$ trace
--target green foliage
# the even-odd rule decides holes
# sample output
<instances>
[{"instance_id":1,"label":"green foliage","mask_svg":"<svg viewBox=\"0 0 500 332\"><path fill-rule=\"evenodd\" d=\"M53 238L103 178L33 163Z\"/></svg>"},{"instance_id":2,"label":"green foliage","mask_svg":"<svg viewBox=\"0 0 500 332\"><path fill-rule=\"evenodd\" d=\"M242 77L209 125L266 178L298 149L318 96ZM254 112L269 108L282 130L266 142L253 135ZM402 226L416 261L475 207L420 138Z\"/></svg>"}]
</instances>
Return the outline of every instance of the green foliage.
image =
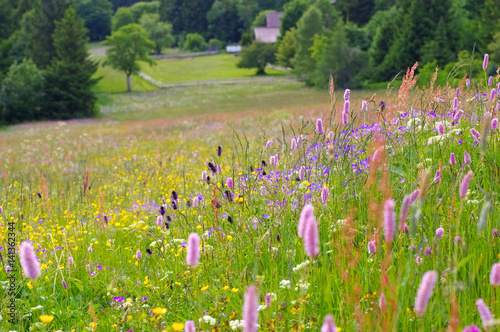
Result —
<instances>
[{"instance_id":1,"label":"green foliage","mask_svg":"<svg viewBox=\"0 0 500 332\"><path fill-rule=\"evenodd\" d=\"M276 50L275 45L269 43L265 43L258 41L254 41L251 45L242 51L241 56L241 61L237 64L239 68L257 68L257 75L265 74L265 68L268 63L273 63L275 60L275 54Z\"/></svg>"},{"instance_id":2,"label":"green foliage","mask_svg":"<svg viewBox=\"0 0 500 332\"><path fill-rule=\"evenodd\" d=\"M78 15L84 20L85 26L89 32L89 37L90 41L100 41L105 39L105 37L111 34L111 21L113 13L112 4L107 0L84 0L78 3L77 10Z\"/></svg>"},{"instance_id":3,"label":"green foliage","mask_svg":"<svg viewBox=\"0 0 500 332\"><path fill-rule=\"evenodd\" d=\"M139 61L143 61L151 65L155 63L149 56L149 51L155 47L155 43L148 39L147 32L139 25L134 23L125 26L121 28L105 40L104 44L110 46L106 51L106 58L103 65L108 65L114 69L124 72L127 78L127 91L131 92L130 79L131 74L140 70Z\"/></svg>"},{"instance_id":4,"label":"green foliage","mask_svg":"<svg viewBox=\"0 0 500 332\"><path fill-rule=\"evenodd\" d=\"M252 32L245 32L247 33L242 33L241 39L240 43L242 47L248 46L253 43L254 37L254 36Z\"/></svg>"},{"instance_id":5,"label":"green foliage","mask_svg":"<svg viewBox=\"0 0 500 332\"><path fill-rule=\"evenodd\" d=\"M112 30L113 32L118 31L121 27L134 23L134 17L130 9L131 8L124 7L120 7L114 15L112 19Z\"/></svg>"},{"instance_id":6,"label":"green foliage","mask_svg":"<svg viewBox=\"0 0 500 332\"><path fill-rule=\"evenodd\" d=\"M31 59L26 59L22 62L11 66L7 75L2 82L0 92L0 105L2 105L2 110L1 119L7 123L17 123L27 121L31 121L40 118L40 108L42 104L43 92L43 83L44 81L42 73L36 66Z\"/></svg>"},{"instance_id":7,"label":"green foliage","mask_svg":"<svg viewBox=\"0 0 500 332\"><path fill-rule=\"evenodd\" d=\"M328 38L316 38L313 48L317 65L311 79L316 86L325 87L327 86L330 75L332 75L336 86L353 88L359 87L361 83L358 77L367 66L368 60L368 54L357 48L349 46L349 42L347 38L344 26L342 22L338 22L329 32Z\"/></svg>"},{"instance_id":8,"label":"green foliage","mask_svg":"<svg viewBox=\"0 0 500 332\"><path fill-rule=\"evenodd\" d=\"M211 47L216 47L220 49L223 49L225 46L224 42L221 41L217 39L210 39L208 43L208 46Z\"/></svg>"},{"instance_id":9,"label":"green foliage","mask_svg":"<svg viewBox=\"0 0 500 332\"><path fill-rule=\"evenodd\" d=\"M55 54L55 49L53 45L53 34L55 30L55 22L61 19L69 5L67 0L41 0L36 6L24 15L21 25L24 36L23 37L26 41L25 55L33 60L39 69L45 69L50 63Z\"/></svg>"},{"instance_id":10,"label":"green foliage","mask_svg":"<svg viewBox=\"0 0 500 332\"><path fill-rule=\"evenodd\" d=\"M295 28L291 28L293 29L287 31L282 39L279 44L278 49L276 56L277 61L279 65L289 68L293 68L292 60L294 57L296 52L295 43L295 39L294 35L295 31Z\"/></svg>"},{"instance_id":11,"label":"green foliage","mask_svg":"<svg viewBox=\"0 0 500 332\"><path fill-rule=\"evenodd\" d=\"M336 4L336 8L340 11L343 17L346 22L353 22L359 25L363 25L367 23L370 19L373 14L373 12L375 5L375 0L337 0Z\"/></svg>"},{"instance_id":12,"label":"green foliage","mask_svg":"<svg viewBox=\"0 0 500 332\"><path fill-rule=\"evenodd\" d=\"M166 20L173 24L173 31L174 35L192 33L197 33L202 35L207 38L209 36L208 29L207 14L216 0L173 0Z\"/></svg>"},{"instance_id":13,"label":"green foliage","mask_svg":"<svg viewBox=\"0 0 500 332\"><path fill-rule=\"evenodd\" d=\"M252 23L251 27L252 29L256 27L265 27L266 25L266 17L267 13L272 13L277 11L273 10L264 10L260 12L259 12Z\"/></svg>"},{"instance_id":14,"label":"green foliage","mask_svg":"<svg viewBox=\"0 0 500 332\"><path fill-rule=\"evenodd\" d=\"M194 52L198 52L205 51L206 47L206 43L204 37L199 34L195 33L191 33L186 35L186 39L184 43L183 48L184 50Z\"/></svg>"},{"instance_id":15,"label":"green foliage","mask_svg":"<svg viewBox=\"0 0 500 332\"><path fill-rule=\"evenodd\" d=\"M144 14L140 20L140 25L147 31L149 39L155 43L155 49L157 54L161 54L162 49L165 48L171 47L174 41L172 34L172 28L171 24L159 21L159 14Z\"/></svg>"},{"instance_id":16,"label":"green foliage","mask_svg":"<svg viewBox=\"0 0 500 332\"><path fill-rule=\"evenodd\" d=\"M141 1L134 4L130 7L130 10L134 18L134 23L139 23L141 17L145 14L157 14L159 11L160 6L160 2L159 1L155 1L149 2Z\"/></svg>"},{"instance_id":17,"label":"green foliage","mask_svg":"<svg viewBox=\"0 0 500 332\"><path fill-rule=\"evenodd\" d=\"M283 15L281 18L280 35L284 36L286 32L292 28L297 27L297 23L299 20L307 10L311 4L311 1L307 0L293 0L287 3L284 7Z\"/></svg>"},{"instance_id":18,"label":"green foliage","mask_svg":"<svg viewBox=\"0 0 500 332\"><path fill-rule=\"evenodd\" d=\"M370 38L365 31L357 26L357 24L351 22L347 22L344 27L349 46L358 48L364 51L368 50L371 44Z\"/></svg>"},{"instance_id":19,"label":"green foliage","mask_svg":"<svg viewBox=\"0 0 500 332\"><path fill-rule=\"evenodd\" d=\"M299 76L309 78L308 76L314 71L315 66L315 62L311 55L311 47L313 46L315 34L321 35L323 32L323 25L321 12L317 8L316 6L311 6L300 19L297 24L297 28L293 35L295 39L294 43L295 47L295 55L292 61L294 72Z\"/></svg>"},{"instance_id":20,"label":"green foliage","mask_svg":"<svg viewBox=\"0 0 500 332\"><path fill-rule=\"evenodd\" d=\"M229 43L234 43L240 41L241 37L242 24L238 17L238 0L216 0L208 12L206 16L207 17L208 29L210 36Z\"/></svg>"},{"instance_id":21,"label":"green foliage","mask_svg":"<svg viewBox=\"0 0 500 332\"><path fill-rule=\"evenodd\" d=\"M54 33L54 46L56 53L45 73L45 93L43 113L43 118L50 119L66 119L92 117L97 115L96 98L92 90L98 79L92 77L97 70L98 64L90 58L85 46L88 42L87 31L82 20L73 8L69 8L62 19L56 23L56 29Z\"/></svg>"},{"instance_id":22,"label":"green foliage","mask_svg":"<svg viewBox=\"0 0 500 332\"><path fill-rule=\"evenodd\" d=\"M500 64L500 31L499 31L495 33L493 37L493 41L488 45L488 49L490 57L490 59L498 64Z\"/></svg>"}]
</instances>

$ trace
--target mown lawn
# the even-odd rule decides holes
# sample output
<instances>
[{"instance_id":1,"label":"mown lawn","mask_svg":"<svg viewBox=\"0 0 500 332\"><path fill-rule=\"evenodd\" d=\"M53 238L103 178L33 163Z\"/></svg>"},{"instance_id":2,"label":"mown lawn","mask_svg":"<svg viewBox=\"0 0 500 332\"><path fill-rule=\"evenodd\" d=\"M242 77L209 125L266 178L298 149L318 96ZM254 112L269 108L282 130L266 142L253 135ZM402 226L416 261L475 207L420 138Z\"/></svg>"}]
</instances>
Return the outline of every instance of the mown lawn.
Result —
<instances>
[{"instance_id":1,"label":"mown lawn","mask_svg":"<svg viewBox=\"0 0 500 332\"><path fill-rule=\"evenodd\" d=\"M204 80L237 78L250 77L255 76L257 70L253 69L245 69L236 67L240 58L230 54L220 54L220 55L178 59L158 60L156 65L152 67L145 65L141 66L143 72L161 82L180 82ZM267 75L280 76L287 75L287 73L271 69L266 69Z\"/></svg>"}]
</instances>

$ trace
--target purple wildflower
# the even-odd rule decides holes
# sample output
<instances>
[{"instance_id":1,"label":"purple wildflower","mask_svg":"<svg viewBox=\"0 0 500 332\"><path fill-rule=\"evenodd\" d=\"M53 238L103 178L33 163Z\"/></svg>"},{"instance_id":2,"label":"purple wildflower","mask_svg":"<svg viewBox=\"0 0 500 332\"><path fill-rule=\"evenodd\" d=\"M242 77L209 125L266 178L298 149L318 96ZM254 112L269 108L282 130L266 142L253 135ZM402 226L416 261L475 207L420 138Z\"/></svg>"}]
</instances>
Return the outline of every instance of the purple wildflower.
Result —
<instances>
[{"instance_id":1,"label":"purple wildflower","mask_svg":"<svg viewBox=\"0 0 500 332\"><path fill-rule=\"evenodd\" d=\"M186 263L191 266L195 266L199 263L200 253L199 251L200 241L199 235L196 233L191 233L188 238L188 245L186 257Z\"/></svg>"},{"instance_id":2,"label":"purple wildflower","mask_svg":"<svg viewBox=\"0 0 500 332\"><path fill-rule=\"evenodd\" d=\"M478 327L474 325L468 325L470 326L465 326L463 330L461 331L464 332L481 332L481 329Z\"/></svg>"},{"instance_id":3,"label":"purple wildflower","mask_svg":"<svg viewBox=\"0 0 500 332\"><path fill-rule=\"evenodd\" d=\"M323 187L321 191L321 195L322 203L325 204L326 204L327 200L328 200L329 192L328 187L324 186L326 187Z\"/></svg>"},{"instance_id":4,"label":"purple wildflower","mask_svg":"<svg viewBox=\"0 0 500 332\"><path fill-rule=\"evenodd\" d=\"M295 150L297 147L297 142L295 138L292 138L291 143L291 150Z\"/></svg>"},{"instance_id":5,"label":"purple wildflower","mask_svg":"<svg viewBox=\"0 0 500 332\"><path fill-rule=\"evenodd\" d=\"M444 124L440 123L438 125L438 132L441 136L442 135L445 133L445 129Z\"/></svg>"},{"instance_id":6,"label":"purple wildflower","mask_svg":"<svg viewBox=\"0 0 500 332\"><path fill-rule=\"evenodd\" d=\"M493 286L500 286L500 263L496 263L494 264L493 264L490 275L490 284Z\"/></svg>"},{"instance_id":7,"label":"purple wildflower","mask_svg":"<svg viewBox=\"0 0 500 332\"><path fill-rule=\"evenodd\" d=\"M228 179L227 177L226 183L229 189L233 189L234 185L234 182L232 178L230 176Z\"/></svg>"},{"instance_id":8,"label":"purple wildflower","mask_svg":"<svg viewBox=\"0 0 500 332\"><path fill-rule=\"evenodd\" d=\"M65 280L62 280L62 284L64 289L66 290L67 288L67 284Z\"/></svg>"},{"instance_id":9,"label":"purple wildflower","mask_svg":"<svg viewBox=\"0 0 500 332\"><path fill-rule=\"evenodd\" d=\"M20 263L23 269L24 275L30 279L34 280L40 276L41 272L40 268L40 264L34 252L33 246L29 243L23 242L20 247Z\"/></svg>"},{"instance_id":10,"label":"purple wildflower","mask_svg":"<svg viewBox=\"0 0 500 332\"><path fill-rule=\"evenodd\" d=\"M371 254L375 254L376 252L376 248L375 241L369 241L367 246L368 248L368 253Z\"/></svg>"},{"instance_id":11,"label":"purple wildflower","mask_svg":"<svg viewBox=\"0 0 500 332\"><path fill-rule=\"evenodd\" d=\"M456 164L456 160L455 155L456 154L452 153L450 155L450 163L451 165Z\"/></svg>"},{"instance_id":12,"label":"purple wildflower","mask_svg":"<svg viewBox=\"0 0 500 332\"><path fill-rule=\"evenodd\" d=\"M271 145L272 147L273 140L268 140L270 141L267 141L266 145L266 149L270 149Z\"/></svg>"},{"instance_id":13,"label":"purple wildflower","mask_svg":"<svg viewBox=\"0 0 500 332\"><path fill-rule=\"evenodd\" d=\"M271 294L269 293L268 292L265 296L265 302L267 307L270 307L271 305Z\"/></svg>"},{"instance_id":14,"label":"purple wildflower","mask_svg":"<svg viewBox=\"0 0 500 332\"><path fill-rule=\"evenodd\" d=\"M468 152L466 151L464 151L464 163L467 164L471 163L471 158Z\"/></svg>"},{"instance_id":15,"label":"purple wildflower","mask_svg":"<svg viewBox=\"0 0 500 332\"><path fill-rule=\"evenodd\" d=\"M414 308L415 308L415 312L417 316L422 317L426 310L429 301L432 295L435 285L437 278L437 272L432 270L425 273L422 278L416 297Z\"/></svg>"},{"instance_id":16,"label":"purple wildflower","mask_svg":"<svg viewBox=\"0 0 500 332\"><path fill-rule=\"evenodd\" d=\"M484 56L483 64L482 68L484 69L482 70L486 70L487 68L489 56L490 55L486 54Z\"/></svg>"},{"instance_id":17,"label":"purple wildflower","mask_svg":"<svg viewBox=\"0 0 500 332\"><path fill-rule=\"evenodd\" d=\"M480 297L475 303L479 313L483 326L483 328L487 328L489 323L493 320L493 317L490 311L484 302Z\"/></svg>"},{"instance_id":18,"label":"purple wildflower","mask_svg":"<svg viewBox=\"0 0 500 332\"><path fill-rule=\"evenodd\" d=\"M137 259L141 259L142 258L142 254L140 250L137 250L136 253L136 257Z\"/></svg>"},{"instance_id":19,"label":"purple wildflower","mask_svg":"<svg viewBox=\"0 0 500 332\"><path fill-rule=\"evenodd\" d=\"M158 226L162 226L163 224L163 217L160 215L158 215L156 222Z\"/></svg>"},{"instance_id":20,"label":"purple wildflower","mask_svg":"<svg viewBox=\"0 0 500 332\"><path fill-rule=\"evenodd\" d=\"M310 218L306 223L303 236L304 243L304 247L307 255L312 258L319 254L319 232L317 223L315 218Z\"/></svg>"},{"instance_id":21,"label":"purple wildflower","mask_svg":"<svg viewBox=\"0 0 500 332\"><path fill-rule=\"evenodd\" d=\"M316 130L318 134L323 135L324 133L323 124L322 119L317 119L316 122Z\"/></svg>"},{"instance_id":22,"label":"purple wildflower","mask_svg":"<svg viewBox=\"0 0 500 332\"><path fill-rule=\"evenodd\" d=\"M444 233L444 229L442 228L438 228L436 231L436 236L439 240L440 239L443 237Z\"/></svg>"},{"instance_id":23,"label":"purple wildflower","mask_svg":"<svg viewBox=\"0 0 500 332\"><path fill-rule=\"evenodd\" d=\"M243 311L243 332L257 332L258 328L257 323L258 325L258 304L257 302L255 286L249 286L245 294L245 297Z\"/></svg>"},{"instance_id":24,"label":"purple wildflower","mask_svg":"<svg viewBox=\"0 0 500 332\"><path fill-rule=\"evenodd\" d=\"M439 169L438 169L435 174L434 181L434 183L440 183L441 181L441 173Z\"/></svg>"},{"instance_id":25,"label":"purple wildflower","mask_svg":"<svg viewBox=\"0 0 500 332\"><path fill-rule=\"evenodd\" d=\"M395 232L395 211L394 213L395 204L393 199L389 199L385 201L383 208L384 235L385 239L386 242L389 243L393 240Z\"/></svg>"},{"instance_id":26,"label":"purple wildflower","mask_svg":"<svg viewBox=\"0 0 500 332\"><path fill-rule=\"evenodd\" d=\"M480 139L480 134L476 129L472 128L471 127L470 132L474 139L476 139L478 142Z\"/></svg>"},{"instance_id":27,"label":"purple wildflower","mask_svg":"<svg viewBox=\"0 0 500 332\"><path fill-rule=\"evenodd\" d=\"M337 330L337 328L335 324L334 319L332 315L326 315L324 319L324 320L323 324L321 328L321 332L336 332Z\"/></svg>"},{"instance_id":28,"label":"purple wildflower","mask_svg":"<svg viewBox=\"0 0 500 332\"><path fill-rule=\"evenodd\" d=\"M491 121L491 129L493 130L497 129L498 125L498 118L493 118Z\"/></svg>"},{"instance_id":29,"label":"purple wildflower","mask_svg":"<svg viewBox=\"0 0 500 332\"><path fill-rule=\"evenodd\" d=\"M472 171L469 171L463 178L460 184L459 189L459 195L462 200L464 200L466 196L469 186L470 183L472 179L473 173Z\"/></svg>"}]
</instances>

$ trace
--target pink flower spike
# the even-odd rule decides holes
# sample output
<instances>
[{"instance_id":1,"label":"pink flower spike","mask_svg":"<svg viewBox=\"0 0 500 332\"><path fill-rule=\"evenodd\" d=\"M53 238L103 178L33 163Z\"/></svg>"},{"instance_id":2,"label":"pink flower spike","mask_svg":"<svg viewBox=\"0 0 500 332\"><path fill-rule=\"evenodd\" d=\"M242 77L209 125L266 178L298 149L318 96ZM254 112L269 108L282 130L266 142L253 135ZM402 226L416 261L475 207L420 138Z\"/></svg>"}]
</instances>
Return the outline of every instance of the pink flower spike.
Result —
<instances>
[{"instance_id":1,"label":"pink flower spike","mask_svg":"<svg viewBox=\"0 0 500 332\"><path fill-rule=\"evenodd\" d=\"M470 132L471 134L475 140L479 141L480 139L480 134L476 129L472 128L471 127Z\"/></svg>"},{"instance_id":2,"label":"pink flower spike","mask_svg":"<svg viewBox=\"0 0 500 332\"><path fill-rule=\"evenodd\" d=\"M266 307L270 307L271 305L271 295L272 294L268 293L265 295L265 299Z\"/></svg>"},{"instance_id":3,"label":"pink flower spike","mask_svg":"<svg viewBox=\"0 0 500 332\"><path fill-rule=\"evenodd\" d=\"M445 128L443 124L441 122L438 126L438 132L441 136L442 135L445 133Z\"/></svg>"},{"instance_id":4,"label":"pink flower spike","mask_svg":"<svg viewBox=\"0 0 500 332\"><path fill-rule=\"evenodd\" d=\"M469 186L470 183L472 179L473 173L472 171L469 171L463 178L460 184L459 189L459 195L462 200L464 200L466 196Z\"/></svg>"},{"instance_id":5,"label":"pink flower spike","mask_svg":"<svg viewBox=\"0 0 500 332\"><path fill-rule=\"evenodd\" d=\"M466 86L469 87L470 85L470 79L466 79Z\"/></svg>"},{"instance_id":6,"label":"pink flower spike","mask_svg":"<svg viewBox=\"0 0 500 332\"><path fill-rule=\"evenodd\" d=\"M234 185L234 182L232 178L230 176L228 179L227 177L226 183L229 189L233 189Z\"/></svg>"},{"instance_id":7,"label":"pink flower spike","mask_svg":"<svg viewBox=\"0 0 500 332\"><path fill-rule=\"evenodd\" d=\"M456 160L455 155L456 154L452 153L450 155L450 163L451 165L456 164Z\"/></svg>"},{"instance_id":8,"label":"pink flower spike","mask_svg":"<svg viewBox=\"0 0 500 332\"><path fill-rule=\"evenodd\" d=\"M394 213L395 204L393 199L389 199L385 201L383 209L384 234L385 239L386 243L390 243L393 240L395 232L395 211Z\"/></svg>"},{"instance_id":9,"label":"pink flower spike","mask_svg":"<svg viewBox=\"0 0 500 332\"><path fill-rule=\"evenodd\" d=\"M479 313L483 326L484 329L488 328L488 325L493 318L493 317L490 311L484 302L480 297L475 303Z\"/></svg>"},{"instance_id":10,"label":"pink flower spike","mask_svg":"<svg viewBox=\"0 0 500 332\"><path fill-rule=\"evenodd\" d=\"M198 207L199 205L199 197L194 197L193 200L193 202L192 206L194 207Z\"/></svg>"},{"instance_id":11,"label":"pink flower spike","mask_svg":"<svg viewBox=\"0 0 500 332\"><path fill-rule=\"evenodd\" d=\"M346 101L350 100L350 89L346 89L344 95L344 100Z\"/></svg>"},{"instance_id":12,"label":"pink flower spike","mask_svg":"<svg viewBox=\"0 0 500 332\"><path fill-rule=\"evenodd\" d=\"M65 280L62 280L62 284L64 289L66 290L67 288L67 284Z\"/></svg>"},{"instance_id":13,"label":"pink flower spike","mask_svg":"<svg viewBox=\"0 0 500 332\"><path fill-rule=\"evenodd\" d=\"M458 121L461 117L463 115L463 111L461 110L457 110L453 117L454 122L455 121Z\"/></svg>"},{"instance_id":14,"label":"pink flower spike","mask_svg":"<svg viewBox=\"0 0 500 332\"><path fill-rule=\"evenodd\" d=\"M196 233L191 233L188 238L186 261L187 264L194 267L195 266L199 263L200 253L199 251L200 241L199 235Z\"/></svg>"},{"instance_id":15,"label":"pink flower spike","mask_svg":"<svg viewBox=\"0 0 500 332\"><path fill-rule=\"evenodd\" d=\"M492 89L490 93L490 97L489 101L492 102L494 99L497 93L497 89L493 88L495 89Z\"/></svg>"},{"instance_id":16,"label":"pink flower spike","mask_svg":"<svg viewBox=\"0 0 500 332\"><path fill-rule=\"evenodd\" d=\"M304 241L304 247L307 255L312 258L319 254L319 232L317 223L315 218L310 218L307 222L305 227L303 239Z\"/></svg>"},{"instance_id":17,"label":"pink flower spike","mask_svg":"<svg viewBox=\"0 0 500 332\"><path fill-rule=\"evenodd\" d=\"M493 118L491 121L491 128L492 130L496 130L498 126L498 118Z\"/></svg>"},{"instance_id":18,"label":"pink flower spike","mask_svg":"<svg viewBox=\"0 0 500 332\"><path fill-rule=\"evenodd\" d=\"M376 248L375 241L369 241L367 246L368 248L368 253L371 254L375 254L376 252Z\"/></svg>"},{"instance_id":19,"label":"pink flower spike","mask_svg":"<svg viewBox=\"0 0 500 332\"><path fill-rule=\"evenodd\" d=\"M137 250L136 253L136 257L137 259L141 259L142 258L142 254L140 250Z\"/></svg>"},{"instance_id":20,"label":"pink flower spike","mask_svg":"<svg viewBox=\"0 0 500 332\"><path fill-rule=\"evenodd\" d=\"M468 152L466 151L464 151L464 163L468 164L471 163L471 158Z\"/></svg>"},{"instance_id":21,"label":"pink flower spike","mask_svg":"<svg viewBox=\"0 0 500 332\"><path fill-rule=\"evenodd\" d=\"M488 80L488 86L491 86L492 84L493 78L491 75Z\"/></svg>"},{"instance_id":22,"label":"pink flower spike","mask_svg":"<svg viewBox=\"0 0 500 332\"><path fill-rule=\"evenodd\" d=\"M316 130L318 134L323 135L324 133L323 124L322 119L317 119L316 122Z\"/></svg>"},{"instance_id":23,"label":"pink flower spike","mask_svg":"<svg viewBox=\"0 0 500 332\"><path fill-rule=\"evenodd\" d=\"M196 330L195 326L194 321L187 321L186 320L185 325L184 331L187 332L196 332Z\"/></svg>"},{"instance_id":24,"label":"pink flower spike","mask_svg":"<svg viewBox=\"0 0 500 332\"><path fill-rule=\"evenodd\" d=\"M34 252L33 246L29 243L23 242L20 247L20 263L23 269L24 275L30 279L34 280L40 276L41 272L40 268L40 264Z\"/></svg>"},{"instance_id":25,"label":"pink flower spike","mask_svg":"<svg viewBox=\"0 0 500 332\"><path fill-rule=\"evenodd\" d=\"M343 111L344 113L349 114L350 110L350 102L351 101L347 100L344 102L344 106Z\"/></svg>"},{"instance_id":26,"label":"pink flower spike","mask_svg":"<svg viewBox=\"0 0 500 332\"><path fill-rule=\"evenodd\" d=\"M478 327L474 325L469 325L471 326L465 326L463 330L461 331L464 332L481 332L481 329Z\"/></svg>"},{"instance_id":27,"label":"pink flower spike","mask_svg":"<svg viewBox=\"0 0 500 332\"><path fill-rule=\"evenodd\" d=\"M403 199L400 211L400 222L398 230L401 232L404 226L408 215L408 211L411 204L411 196L409 195L405 195Z\"/></svg>"},{"instance_id":28,"label":"pink flower spike","mask_svg":"<svg viewBox=\"0 0 500 332\"><path fill-rule=\"evenodd\" d=\"M344 112L342 112L342 121L343 125L347 125L349 121L348 117L348 113Z\"/></svg>"},{"instance_id":29,"label":"pink flower spike","mask_svg":"<svg viewBox=\"0 0 500 332\"><path fill-rule=\"evenodd\" d=\"M362 102L362 111L365 112L367 111L367 102L368 101L364 100Z\"/></svg>"},{"instance_id":30,"label":"pink flower spike","mask_svg":"<svg viewBox=\"0 0 500 332\"><path fill-rule=\"evenodd\" d=\"M272 147L273 142L274 141L270 140L268 141L267 141L266 145L266 149L270 149L271 145Z\"/></svg>"},{"instance_id":31,"label":"pink flower spike","mask_svg":"<svg viewBox=\"0 0 500 332\"><path fill-rule=\"evenodd\" d=\"M303 166L301 166L299 170L299 180L302 181L305 179L305 167Z\"/></svg>"},{"instance_id":32,"label":"pink flower spike","mask_svg":"<svg viewBox=\"0 0 500 332\"><path fill-rule=\"evenodd\" d=\"M459 97L460 89L461 88L456 88L456 97Z\"/></svg>"},{"instance_id":33,"label":"pink flower spike","mask_svg":"<svg viewBox=\"0 0 500 332\"><path fill-rule=\"evenodd\" d=\"M333 315L328 315L326 316L325 316L323 324L321 328L321 332L337 332L337 328L334 321Z\"/></svg>"},{"instance_id":34,"label":"pink flower spike","mask_svg":"<svg viewBox=\"0 0 500 332\"><path fill-rule=\"evenodd\" d=\"M487 68L489 56L490 55L486 54L484 56L483 64L482 68L484 69L482 70L486 70Z\"/></svg>"},{"instance_id":35,"label":"pink flower spike","mask_svg":"<svg viewBox=\"0 0 500 332\"><path fill-rule=\"evenodd\" d=\"M453 110L455 113L458 108L458 98L456 97L454 97L453 104Z\"/></svg>"},{"instance_id":36,"label":"pink flower spike","mask_svg":"<svg viewBox=\"0 0 500 332\"><path fill-rule=\"evenodd\" d=\"M158 226L162 226L163 224L163 218L160 214L157 218L156 222Z\"/></svg>"},{"instance_id":37,"label":"pink flower spike","mask_svg":"<svg viewBox=\"0 0 500 332\"><path fill-rule=\"evenodd\" d=\"M258 328L258 304L256 294L255 286L251 286L246 289L243 311L243 332L257 332Z\"/></svg>"},{"instance_id":38,"label":"pink flower spike","mask_svg":"<svg viewBox=\"0 0 500 332\"><path fill-rule=\"evenodd\" d=\"M500 286L500 263L496 263L494 264L493 264L490 275L490 284L493 286Z\"/></svg>"},{"instance_id":39,"label":"pink flower spike","mask_svg":"<svg viewBox=\"0 0 500 332\"><path fill-rule=\"evenodd\" d=\"M305 227L308 221L312 218L314 218L314 208L311 204L307 204L302 209L298 224L298 237L303 238L305 230Z\"/></svg>"},{"instance_id":40,"label":"pink flower spike","mask_svg":"<svg viewBox=\"0 0 500 332\"><path fill-rule=\"evenodd\" d=\"M295 150L297 147L297 142L295 138L294 137L291 141L291 150Z\"/></svg>"},{"instance_id":41,"label":"pink flower spike","mask_svg":"<svg viewBox=\"0 0 500 332\"><path fill-rule=\"evenodd\" d=\"M328 187L324 186L326 187L323 187L321 191L321 195L322 203L325 204L326 204L327 200L328 200L329 192Z\"/></svg>"},{"instance_id":42,"label":"pink flower spike","mask_svg":"<svg viewBox=\"0 0 500 332\"><path fill-rule=\"evenodd\" d=\"M437 278L437 272L432 270L425 273L422 278L420 284L416 297L414 308L415 308L415 312L417 316L422 317L426 310L429 301L432 295L435 285Z\"/></svg>"},{"instance_id":43,"label":"pink flower spike","mask_svg":"<svg viewBox=\"0 0 500 332\"><path fill-rule=\"evenodd\" d=\"M440 183L441 181L441 174L440 170L437 170L434 178L434 183Z\"/></svg>"},{"instance_id":44,"label":"pink flower spike","mask_svg":"<svg viewBox=\"0 0 500 332\"><path fill-rule=\"evenodd\" d=\"M439 240L440 239L443 237L444 233L444 229L442 228L438 228L436 231L436 236Z\"/></svg>"},{"instance_id":45,"label":"pink flower spike","mask_svg":"<svg viewBox=\"0 0 500 332\"><path fill-rule=\"evenodd\" d=\"M385 312L387 309L386 301L384 293L381 293L379 300L379 307L382 312Z\"/></svg>"}]
</instances>

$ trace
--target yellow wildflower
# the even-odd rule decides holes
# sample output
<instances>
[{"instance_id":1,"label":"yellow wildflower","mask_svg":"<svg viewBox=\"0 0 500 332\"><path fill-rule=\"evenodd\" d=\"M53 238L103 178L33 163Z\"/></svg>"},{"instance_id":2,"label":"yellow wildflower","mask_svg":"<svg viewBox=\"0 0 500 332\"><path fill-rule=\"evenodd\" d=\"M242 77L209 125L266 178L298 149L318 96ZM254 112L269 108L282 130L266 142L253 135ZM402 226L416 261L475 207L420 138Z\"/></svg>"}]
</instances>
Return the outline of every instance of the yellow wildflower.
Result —
<instances>
[{"instance_id":1,"label":"yellow wildflower","mask_svg":"<svg viewBox=\"0 0 500 332\"><path fill-rule=\"evenodd\" d=\"M205 291L210 287L208 285L203 287L202 286L201 291Z\"/></svg>"},{"instance_id":2,"label":"yellow wildflower","mask_svg":"<svg viewBox=\"0 0 500 332\"><path fill-rule=\"evenodd\" d=\"M173 323L172 326L173 330L176 331L182 331L184 328L184 324L182 323Z\"/></svg>"},{"instance_id":3,"label":"yellow wildflower","mask_svg":"<svg viewBox=\"0 0 500 332\"><path fill-rule=\"evenodd\" d=\"M39 318L42 322L47 324L51 322L54 318L54 316L52 315L41 315Z\"/></svg>"},{"instance_id":4,"label":"yellow wildflower","mask_svg":"<svg viewBox=\"0 0 500 332\"><path fill-rule=\"evenodd\" d=\"M159 315L167 313L166 312L166 308L162 308L156 307L158 308L154 308L152 311L155 315Z\"/></svg>"}]
</instances>

